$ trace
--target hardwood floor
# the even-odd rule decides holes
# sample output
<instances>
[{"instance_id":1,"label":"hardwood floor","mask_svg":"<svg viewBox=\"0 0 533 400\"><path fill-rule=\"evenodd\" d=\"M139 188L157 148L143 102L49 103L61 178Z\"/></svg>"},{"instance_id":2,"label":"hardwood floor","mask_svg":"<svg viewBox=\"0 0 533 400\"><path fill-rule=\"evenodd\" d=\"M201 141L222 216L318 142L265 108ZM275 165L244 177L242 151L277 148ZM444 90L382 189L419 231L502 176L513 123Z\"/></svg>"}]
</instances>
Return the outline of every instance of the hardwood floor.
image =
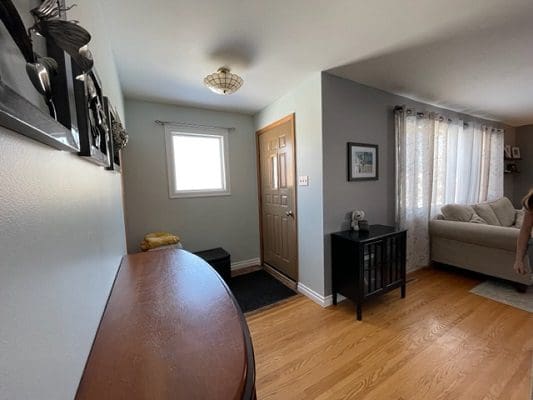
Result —
<instances>
[{"instance_id":1,"label":"hardwood floor","mask_svg":"<svg viewBox=\"0 0 533 400\"><path fill-rule=\"evenodd\" d=\"M427 268L410 275L416 279L407 285L407 299L400 300L399 289L363 307L363 321L357 322L354 315L354 305L348 301L323 309L302 295L280 305L247 317L254 345L256 360L256 382L258 399L307 399L444 400L477 399L530 400L533 356L533 319L532 314L468 293L480 281L454 272Z\"/></svg>"}]
</instances>

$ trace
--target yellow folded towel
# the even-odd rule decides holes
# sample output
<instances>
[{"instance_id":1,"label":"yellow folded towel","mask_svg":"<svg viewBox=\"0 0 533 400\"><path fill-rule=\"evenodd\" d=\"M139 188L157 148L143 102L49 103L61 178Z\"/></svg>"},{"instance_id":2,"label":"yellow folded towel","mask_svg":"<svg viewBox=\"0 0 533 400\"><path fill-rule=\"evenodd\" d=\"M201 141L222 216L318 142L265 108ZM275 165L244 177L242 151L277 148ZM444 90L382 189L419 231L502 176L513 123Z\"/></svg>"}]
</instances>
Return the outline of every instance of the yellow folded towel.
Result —
<instances>
[{"instance_id":1,"label":"yellow folded towel","mask_svg":"<svg viewBox=\"0 0 533 400\"><path fill-rule=\"evenodd\" d=\"M179 237L170 233L166 232L154 232L146 235L140 245L142 251L146 251L163 246L171 245L179 243L180 239Z\"/></svg>"}]
</instances>

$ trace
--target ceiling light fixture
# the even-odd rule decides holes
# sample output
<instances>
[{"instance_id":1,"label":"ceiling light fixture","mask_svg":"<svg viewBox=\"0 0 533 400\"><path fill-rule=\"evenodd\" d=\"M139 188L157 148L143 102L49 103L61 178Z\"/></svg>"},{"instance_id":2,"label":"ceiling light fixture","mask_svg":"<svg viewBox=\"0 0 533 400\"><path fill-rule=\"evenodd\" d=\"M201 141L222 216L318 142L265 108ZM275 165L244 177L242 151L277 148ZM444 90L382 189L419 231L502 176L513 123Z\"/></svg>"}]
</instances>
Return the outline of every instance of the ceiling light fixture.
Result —
<instances>
[{"instance_id":1,"label":"ceiling light fixture","mask_svg":"<svg viewBox=\"0 0 533 400\"><path fill-rule=\"evenodd\" d=\"M204 83L209 89L218 94L223 95L227 95L231 94L235 92L241 87L243 83L243 79L239 76L230 72L229 68L220 67L217 72L206 76L204 79Z\"/></svg>"}]
</instances>

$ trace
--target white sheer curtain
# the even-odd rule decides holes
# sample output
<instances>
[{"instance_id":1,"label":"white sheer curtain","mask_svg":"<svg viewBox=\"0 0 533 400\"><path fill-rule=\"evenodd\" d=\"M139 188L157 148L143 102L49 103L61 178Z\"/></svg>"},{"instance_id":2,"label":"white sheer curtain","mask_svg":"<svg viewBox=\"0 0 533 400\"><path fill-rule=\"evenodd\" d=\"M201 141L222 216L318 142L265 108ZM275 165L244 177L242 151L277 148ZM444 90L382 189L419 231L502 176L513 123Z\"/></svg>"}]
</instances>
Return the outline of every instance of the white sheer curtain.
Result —
<instances>
[{"instance_id":1,"label":"white sheer curtain","mask_svg":"<svg viewBox=\"0 0 533 400\"><path fill-rule=\"evenodd\" d=\"M449 203L470 204L498 199L503 196L503 171L504 137L503 130L457 119L450 119L434 113L420 113L404 108L395 109L397 198L396 207L397 225L408 230L407 259L408 268L412 268L429 265L429 241L428 226L429 220L439 213L442 206Z\"/></svg>"}]
</instances>

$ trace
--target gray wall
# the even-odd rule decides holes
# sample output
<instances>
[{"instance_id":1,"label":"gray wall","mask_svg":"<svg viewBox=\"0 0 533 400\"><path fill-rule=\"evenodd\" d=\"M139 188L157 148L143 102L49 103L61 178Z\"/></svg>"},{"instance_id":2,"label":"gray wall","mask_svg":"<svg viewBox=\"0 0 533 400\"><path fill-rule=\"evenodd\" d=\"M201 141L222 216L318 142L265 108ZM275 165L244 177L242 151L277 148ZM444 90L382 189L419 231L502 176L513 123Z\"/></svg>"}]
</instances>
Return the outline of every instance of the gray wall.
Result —
<instances>
[{"instance_id":1,"label":"gray wall","mask_svg":"<svg viewBox=\"0 0 533 400\"><path fill-rule=\"evenodd\" d=\"M354 209L365 209L369 223L394 224L395 196L394 125L393 108L397 105L406 105L428 110L442 111L452 115L461 115L453 112L417 102L325 73L323 73L322 92L323 111L324 205L325 278L326 294L330 294L330 252L329 233L347 228L347 214ZM349 141L379 144L379 181L350 182L346 181L346 145ZM514 142L514 128L491 121L486 122L506 129L506 142ZM512 181L506 184L506 194L512 197ZM463 116L465 118L483 121L476 118Z\"/></svg>"},{"instance_id":2,"label":"gray wall","mask_svg":"<svg viewBox=\"0 0 533 400\"><path fill-rule=\"evenodd\" d=\"M180 235L185 248L194 251L221 246L230 252L233 262L245 261L259 257L259 242L256 174L256 161L255 138L252 117L247 115L183 107L131 100L126 100L126 118L130 138L128 146L123 153L125 206L128 252L139 252L139 244L146 233L153 231L169 231ZM229 134L229 152L231 196L169 199L164 129L153 120L173 121L193 124L233 128Z\"/></svg>"},{"instance_id":3,"label":"gray wall","mask_svg":"<svg viewBox=\"0 0 533 400\"><path fill-rule=\"evenodd\" d=\"M297 175L309 175L309 186L297 186L297 218L299 253L299 282L321 295L324 295L323 250L321 243L323 239L322 162L322 120L321 97L321 76L319 72L315 74L290 92L254 116L255 128L257 130L292 113L295 113Z\"/></svg>"},{"instance_id":4,"label":"gray wall","mask_svg":"<svg viewBox=\"0 0 533 400\"><path fill-rule=\"evenodd\" d=\"M520 148L522 160L518 162L522 173L514 176L515 182L515 203L519 207L520 201L531 188L533 188L533 125L526 125L528 126L523 126L516 129L516 143Z\"/></svg>"},{"instance_id":5,"label":"gray wall","mask_svg":"<svg viewBox=\"0 0 533 400\"><path fill-rule=\"evenodd\" d=\"M121 177L87 162L72 154L58 151L0 127L0 399L69 399L73 398L118 266L125 251L125 243L121 191ZM106 91L121 111L122 103L121 93L110 49L107 44L101 10L95 2L81 2L74 15L93 32L92 50ZM29 89L23 68L10 77L11 81L19 79L18 89ZM28 1L16 1L17 6L27 10ZM8 66L0 43L4 70ZM11 57L20 57L16 52L9 52ZM7 37L0 33L0 41Z\"/></svg>"}]
</instances>

